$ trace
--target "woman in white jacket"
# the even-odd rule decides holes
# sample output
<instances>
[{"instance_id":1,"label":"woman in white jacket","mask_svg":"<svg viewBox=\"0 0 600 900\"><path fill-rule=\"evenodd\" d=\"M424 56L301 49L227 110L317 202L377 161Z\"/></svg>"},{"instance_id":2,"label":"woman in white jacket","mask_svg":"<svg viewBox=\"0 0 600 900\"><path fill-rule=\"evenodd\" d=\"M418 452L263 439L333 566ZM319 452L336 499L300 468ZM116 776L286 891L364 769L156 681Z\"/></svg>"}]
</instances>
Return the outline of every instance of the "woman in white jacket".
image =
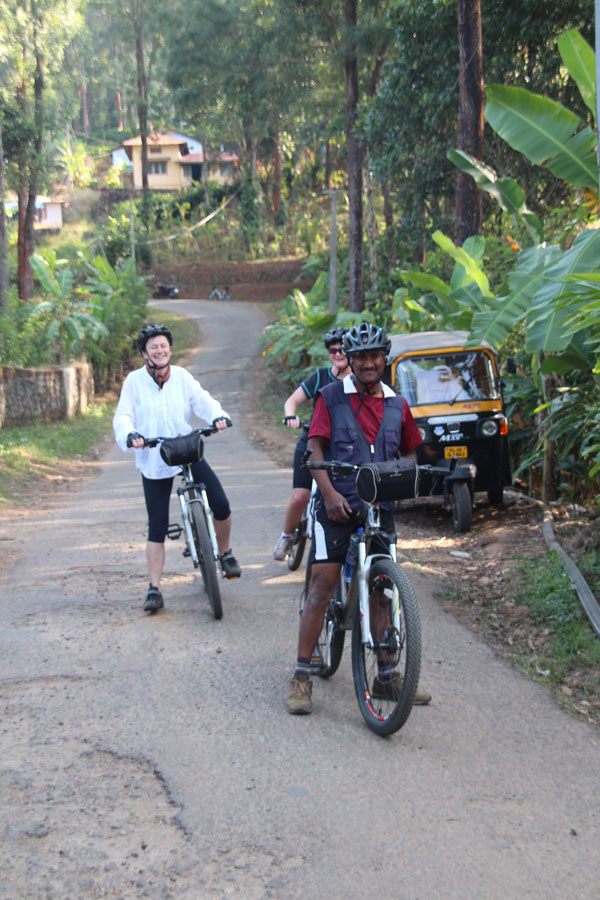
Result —
<instances>
[{"instance_id":1,"label":"woman in white jacket","mask_svg":"<svg viewBox=\"0 0 600 900\"><path fill-rule=\"evenodd\" d=\"M170 364L173 340L170 331L163 325L151 324L142 329L138 337L138 346L146 365L127 376L123 384L113 423L116 440L122 450L135 449L136 466L141 472L149 523L146 550L149 584L144 609L154 613L164 606L160 585L165 559L165 540L169 522L169 504L173 479L180 469L166 465L157 448L144 447L144 438L158 436L173 437L190 433L192 412L205 421L210 422L219 430L225 429L230 421L228 414L186 369ZM210 506L213 512L223 574L228 578L239 578L242 572L230 548L231 514L228 499L217 476L204 458L193 465L194 480L205 483Z\"/></svg>"}]
</instances>

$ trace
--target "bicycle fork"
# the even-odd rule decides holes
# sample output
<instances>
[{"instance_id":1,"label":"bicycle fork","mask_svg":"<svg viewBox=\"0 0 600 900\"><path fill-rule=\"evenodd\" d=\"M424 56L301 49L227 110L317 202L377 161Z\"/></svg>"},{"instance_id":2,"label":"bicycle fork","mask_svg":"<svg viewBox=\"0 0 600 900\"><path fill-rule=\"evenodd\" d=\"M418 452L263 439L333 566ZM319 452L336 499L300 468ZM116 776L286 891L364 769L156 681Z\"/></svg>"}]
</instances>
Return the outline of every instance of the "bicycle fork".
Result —
<instances>
[{"instance_id":1,"label":"bicycle fork","mask_svg":"<svg viewBox=\"0 0 600 900\"><path fill-rule=\"evenodd\" d=\"M219 560L219 553L213 514L210 508L204 484L189 483L177 489L188 547L195 567L199 566L200 562L193 533L190 508L193 504L200 504L203 508L215 560ZM189 496L190 490L195 490L200 496Z\"/></svg>"},{"instance_id":2,"label":"bicycle fork","mask_svg":"<svg viewBox=\"0 0 600 900\"><path fill-rule=\"evenodd\" d=\"M374 638L371 629L371 607L369 589L369 578L372 565L378 559L390 559L396 562L396 549L394 544L390 544L389 555L380 554L372 554L366 555L366 540L360 540L358 548L358 563L357 568L358 590L358 599L360 607L361 637L363 645L371 649L385 651L390 649L385 643ZM394 586L393 592L391 608L390 626L397 634L400 630L400 598L397 590Z\"/></svg>"}]
</instances>

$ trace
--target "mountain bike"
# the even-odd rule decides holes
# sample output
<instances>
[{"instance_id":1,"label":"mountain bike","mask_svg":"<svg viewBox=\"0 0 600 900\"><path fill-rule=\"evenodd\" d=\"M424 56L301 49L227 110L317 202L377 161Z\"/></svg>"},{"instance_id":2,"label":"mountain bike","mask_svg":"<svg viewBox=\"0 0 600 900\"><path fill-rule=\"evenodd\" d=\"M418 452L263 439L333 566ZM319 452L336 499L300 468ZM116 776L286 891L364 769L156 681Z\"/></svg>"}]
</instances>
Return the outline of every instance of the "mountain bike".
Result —
<instances>
[{"instance_id":1,"label":"mountain bike","mask_svg":"<svg viewBox=\"0 0 600 900\"><path fill-rule=\"evenodd\" d=\"M421 634L419 610L414 590L406 574L396 561L396 535L382 530L377 497L363 492L359 489L361 500L361 524L351 538L349 549L333 595L327 606L322 630L312 655L311 670L317 677L328 678L334 674L341 662L346 631L352 631L352 670L357 702L367 726L378 735L385 736L394 733L404 725L411 712L419 681L421 661ZM306 461L307 468L328 470L332 476L350 474L373 468L334 461L314 462ZM383 661L396 673L391 681L380 681L380 665ZM307 597L312 565L308 564L303 595Z\"/></svg>"},{"instance_id":2,"label":"mountain bike","mask_svg":"<svg viewBox=\"0 0 600 900\"><path fill-rule=\"evenodd\" d=\"M177 489L183 524L173 523L169 525L167 536L172 540L176 540L184 533L187 545L182 555L191 557L195 568L200 568L203 584L215 619L222 619L223 612L217 565L219 553L213 514L207 497L205 485L194 481L191 465L203 457L203 437L207 437L219 431L214 427L198 428L187 435L174 438L158 437L145 440L144 446L154 447L161 443L160 454L168 465L179 466L182 483Z\"/></svg>"}]
</instances>

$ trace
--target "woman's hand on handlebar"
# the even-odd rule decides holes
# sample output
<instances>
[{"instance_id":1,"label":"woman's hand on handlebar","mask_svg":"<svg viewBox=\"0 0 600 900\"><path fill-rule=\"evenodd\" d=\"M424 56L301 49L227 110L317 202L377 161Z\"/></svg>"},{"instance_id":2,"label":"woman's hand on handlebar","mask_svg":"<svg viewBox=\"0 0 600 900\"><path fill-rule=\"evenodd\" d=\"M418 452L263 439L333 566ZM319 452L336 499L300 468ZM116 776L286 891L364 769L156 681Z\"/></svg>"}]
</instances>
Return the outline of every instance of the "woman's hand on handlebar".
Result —
<instances>
[{"instance_id":1,"label":"woman's hand on handlebar","mask_svg":"<svg viewBox=\"0 0 600 900\"><path fill-rule=\"evenodd\" d=\"M136 432L130 432L127 436L126 444L128 448L139 449L145 447L145 438L140 434Z\"/></svg>"},{"instance_id":2,"label":"woman's hand on handlebar","mask_svg":"<svg viewBox=\"0 0 600 900\"><path fill-rule=\"evenodd\" d=\"M220 417L213 420L213 426L217 431L221 431L227 428L232 426L231 420L225 417Z\"/></svg>"},{"instance_id":3,"label":"woman's hand on handlebar","mask_svg":"<svg viewBox=\"0 0 600 900\"><path fill-rule=\"evenodd\" d=\"M285 425L289 428L297 429L302 427L302 423L300 419L297 415L286 415L283 420Z\"/></svg>"}]
</instances>

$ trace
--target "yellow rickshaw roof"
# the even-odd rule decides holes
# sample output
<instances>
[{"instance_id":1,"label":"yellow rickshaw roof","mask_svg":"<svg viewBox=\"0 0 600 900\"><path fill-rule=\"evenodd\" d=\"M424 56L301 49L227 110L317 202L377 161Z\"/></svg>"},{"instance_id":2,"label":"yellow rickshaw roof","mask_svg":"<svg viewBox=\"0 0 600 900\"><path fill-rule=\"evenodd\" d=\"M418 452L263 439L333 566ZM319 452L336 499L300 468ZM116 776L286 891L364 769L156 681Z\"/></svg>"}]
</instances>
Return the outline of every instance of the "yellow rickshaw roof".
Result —
<instances>
[{"instance_id":1,"label":"yellow rickshaw roof","mask_svg":"<svg viewBox=\"0 0 600 900\"><path fill-rule=\"evenodd\" d=\"M470 333L466 331L425 331L427 332L406 333L390 335L391 343L391 349L387 359L390 363L401 355L429 351L433 352L444 350L462 348L467 341ZM496 351L487 341L483 341L471 349L484 348L495 355Z\"/></svg>"}]
</instances>

